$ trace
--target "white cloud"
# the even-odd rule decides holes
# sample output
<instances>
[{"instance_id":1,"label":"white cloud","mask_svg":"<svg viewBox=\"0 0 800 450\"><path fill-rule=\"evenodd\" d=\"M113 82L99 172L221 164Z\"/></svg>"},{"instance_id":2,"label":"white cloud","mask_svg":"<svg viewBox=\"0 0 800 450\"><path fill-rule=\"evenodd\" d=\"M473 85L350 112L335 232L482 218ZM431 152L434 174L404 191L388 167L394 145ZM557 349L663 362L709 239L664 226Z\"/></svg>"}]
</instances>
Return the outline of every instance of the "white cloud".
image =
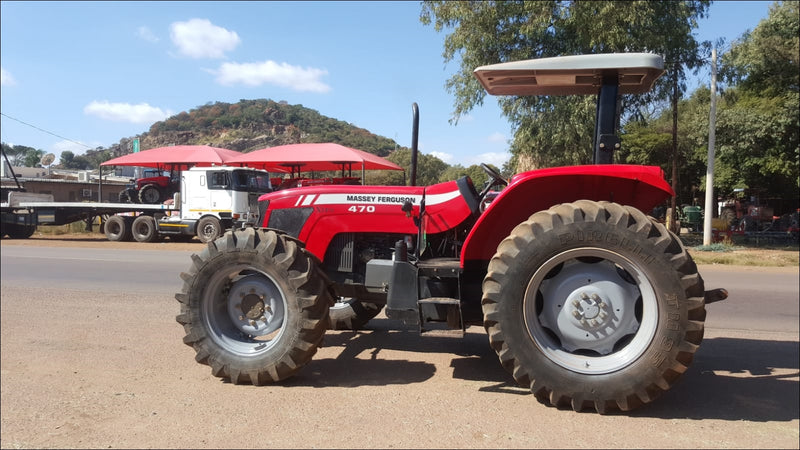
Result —
<instances>
[{"instance_id":1,"label":"white cloud","mask_svg":"<svg viewBox=\"0 0 800 450\"><path fill-rule=\"evenodd\" d=\"M146 26L139 26L136 32L136 36L145 41L152 43L157 43L160 39Z\"/></svg>"},{"instance_id":2,"label":"white cloud","mask_svg":"<svg viewBox=\"0 0 800 450\"><path fill-rule=\"evenodd\" d=\"M488 153L483 153L476 156L472 156L468 157L469 163L468 165L484 163L491 164L497 167L502 169L503 165L510 159L511 155L507 152L486 152Z\"/></svg>"},{"instance_id":3,"label":"white cloud","mask_svg":"<svg viewBox=\"0 0 800 450\"><path fill-rule=\"evenodd\" d=\"M321 77L328 74L327 70L314 68L304 68L284 63L279 63L269 60L264 62L252 63L223 63L218 70L209 72L215 74L217 83L225 85L243 84L249 86L257 86L267 83L289 88L296 91L325 93L331 90L330 86L321 81Z\"/></svg>"},{"instance_id":4,"label":"white cloud","mask_svg":"<svg viewBox=\"0 0 800 450\"><path fill-rule=\"evenodd\" d=\"M193 58L225 58L225 53L236 48L241 42L237 33L215 25L206 19L192 19L186 22L175 22L170 25L170 36L173 43L183 55Z\"/></svg>"},{"instance_id":5,"label":"white cloud","mask_svg":"<svg viewBox=\"0 0 800 450\"><path fill-rule=\"evenodd\" d=\"M3 68L0 68L0 85L5 86L12 86L16 85L16 81L10 72Z\"/></svg>"},{"instance_id":6,"label":"white cloud","mask_svg":"<svg viewBox=\"0 0 800 450\"><path fill-rule=\"evenodd\" d=\"M430 153L430 155L438 158L446 163L451 164L452 164L454 159L454 155L448 153L435 151Z\"/></svg>"},{"instance_id":7,"label":"white cloud","mask_svg":"<svg viewBox=\"0 0 800 450\"><path fill-rule=\"evenodd\" d=\"M165 111L159 108L151 106L146 103L142 103L134 105L127 103L112 103L105 101L93 101L84 107L85 114L99 117L103 119L118 122L143 123L150 123L165 119L173 114L170 110Z\"/></svg>"}]
</instances>

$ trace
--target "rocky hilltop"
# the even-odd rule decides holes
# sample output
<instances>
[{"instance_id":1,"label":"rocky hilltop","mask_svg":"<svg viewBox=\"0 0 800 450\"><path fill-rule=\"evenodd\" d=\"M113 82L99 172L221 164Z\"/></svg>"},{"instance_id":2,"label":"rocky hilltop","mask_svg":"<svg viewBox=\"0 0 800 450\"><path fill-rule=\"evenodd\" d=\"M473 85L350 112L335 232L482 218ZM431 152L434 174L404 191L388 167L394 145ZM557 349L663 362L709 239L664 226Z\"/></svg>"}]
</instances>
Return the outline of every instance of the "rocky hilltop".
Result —
<instances>
[{"instance_id":1,"label":"rocky hilltop","mask_svg":"<svg viewBox=\"0 0 800 450\"><path fill-rule=\"evenodd\" d=\"M107 149L115 157L130 153L132 149L132 141L138 137L141 150L172 145L207 145L245 152L273 146L305 142L332 142L356 148L384 157L399 147L394 140L380 136L346 122L321 115L315 110L298 105L290 105L284 101L278 102L267 99L242 100L237 103L214 102L175 115L152 125L148 131L137 136L124 138Z\"/></svg>"}]
</instances>

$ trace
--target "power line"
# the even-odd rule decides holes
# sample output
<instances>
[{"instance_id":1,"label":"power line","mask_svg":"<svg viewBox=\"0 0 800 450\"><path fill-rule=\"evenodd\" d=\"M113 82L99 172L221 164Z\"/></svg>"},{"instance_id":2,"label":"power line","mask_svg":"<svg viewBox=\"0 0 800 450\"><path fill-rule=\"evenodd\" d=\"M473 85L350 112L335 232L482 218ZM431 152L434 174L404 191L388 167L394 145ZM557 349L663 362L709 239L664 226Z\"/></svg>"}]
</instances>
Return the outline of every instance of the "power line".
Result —
<instances>
[{"instance_id":1,"label":"power line","mask_svg":"<svg viewBox=\"0 0 800 450\"><path fill-rule=\"evenodd\" d=\"M88 149L92 149L93 148L87 145L59 135L55 133L48 131L34 125L27 123L23 121L7 115L7 114L0 112L0 116L1 115L10 119L31 127L38 130L54 136L65 140L82 146Z\"/></svg>"}]
</instances>

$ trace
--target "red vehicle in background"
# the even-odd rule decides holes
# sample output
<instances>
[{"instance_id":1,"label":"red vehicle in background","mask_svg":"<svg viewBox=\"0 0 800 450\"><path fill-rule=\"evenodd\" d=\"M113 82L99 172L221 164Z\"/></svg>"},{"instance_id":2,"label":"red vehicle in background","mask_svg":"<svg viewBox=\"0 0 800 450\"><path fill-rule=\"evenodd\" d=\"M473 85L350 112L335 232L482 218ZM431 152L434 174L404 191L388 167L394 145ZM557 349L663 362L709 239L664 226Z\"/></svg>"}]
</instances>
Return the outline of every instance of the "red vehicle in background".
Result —
<instances>
[{"instance_id":1,"label":"red vehicle in background","mask_svg":"<svg viewBox=\"0 0 800 450\"><path fill-rule=\"evenodd\" d=\"M143 173L143 177L132 180L130 184L127 184L125 189L120 192L119 197L120 202L126 202L148 204L159 204L171 197L180 190L179 182L181 173L179 170L165 171L154 169L145 169Z\"/></svg>"}]
</instances>

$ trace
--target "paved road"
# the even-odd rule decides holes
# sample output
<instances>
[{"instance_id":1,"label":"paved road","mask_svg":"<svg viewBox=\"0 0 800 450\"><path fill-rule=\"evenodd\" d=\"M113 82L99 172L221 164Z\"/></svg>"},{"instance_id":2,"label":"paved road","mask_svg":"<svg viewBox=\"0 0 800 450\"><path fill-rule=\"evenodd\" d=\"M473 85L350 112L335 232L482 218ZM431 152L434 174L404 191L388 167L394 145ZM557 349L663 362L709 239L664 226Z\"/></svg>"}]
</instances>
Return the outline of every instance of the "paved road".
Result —
<instances>
[{"instance_id":1,"label":"paved road","mask_svg":"<svg viewBox=\"0 0 800 450\"><path fill-rule=\"evenodd\" d=\"M422 338L412 330L397 330L394 323L380 315L366 332L329 332L315 359L294 378L270 387L235 386L212 377L208 368L194 363L192 350L181 343L183 332L174 319L178 307L172 295L180 288L179 272L188 268L190 251L23 247L3 244L0 254L0 328L1 334L0 445L4 448L35 447L262 447L548 448L564 447L605 448L797 448L800 437L800 354L798 324L798 270L760 270L714 266L700 267L708 287L727 287L732 295L728 301L709 305L705 339L691 368L671 391L651 405L627 415L600 416L545 407L513 383L489 347L483 328L471 327L464 339Z\"/></svg>"}]
</instances>

